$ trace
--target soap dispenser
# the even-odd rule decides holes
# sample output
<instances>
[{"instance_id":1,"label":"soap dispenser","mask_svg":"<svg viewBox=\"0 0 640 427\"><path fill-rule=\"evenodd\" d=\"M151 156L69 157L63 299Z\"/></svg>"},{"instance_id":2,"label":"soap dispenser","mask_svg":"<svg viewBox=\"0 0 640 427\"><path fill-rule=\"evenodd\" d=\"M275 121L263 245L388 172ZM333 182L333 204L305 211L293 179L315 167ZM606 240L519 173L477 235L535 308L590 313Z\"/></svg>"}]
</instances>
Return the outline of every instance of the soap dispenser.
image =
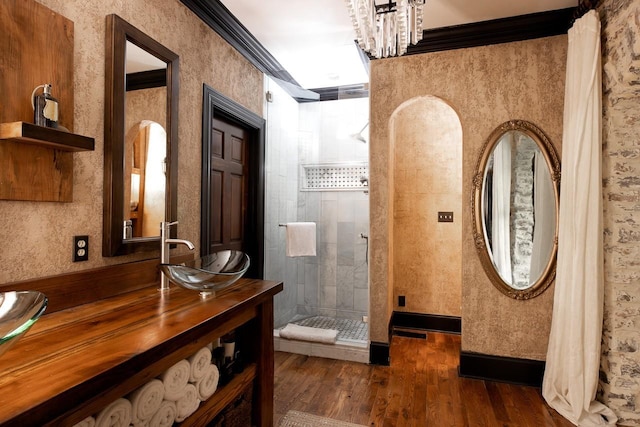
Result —
<instances>
[{"instance_id":1,"label":"soap dispenser","mask_svg":"<svg viewBox=\"0 0 640 427\"><path fill-rule=\"evenodd\" d=\"M59 116L58 100L51 95L51 84L44 84L36 87L33 91L31 97L32 107L34 111L34 122L36 125L54 128L58 128L58 114ZM43 88L43 93L36 95L39 88Z\"/></svg>"}]
</instances>

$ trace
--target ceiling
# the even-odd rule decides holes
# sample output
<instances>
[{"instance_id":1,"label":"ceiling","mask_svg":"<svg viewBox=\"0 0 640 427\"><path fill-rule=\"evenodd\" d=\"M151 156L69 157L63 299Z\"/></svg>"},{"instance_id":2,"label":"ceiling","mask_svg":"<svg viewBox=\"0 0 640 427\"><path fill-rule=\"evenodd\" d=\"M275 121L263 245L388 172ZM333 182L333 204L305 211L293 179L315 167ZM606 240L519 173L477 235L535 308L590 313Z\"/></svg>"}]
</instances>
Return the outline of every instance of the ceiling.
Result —
<instances>
[{"instance_id":1,"label":"ceiling","mask_svg":"<svg viewBox=\"0 0 640 427\"><path fill-rule=\"evenodd\" d=\"M355 36L344 0L221 0L224 5L273 56L304 89L342 86L367 82L368 77L354 41ZM426 0L424 11L424 28L429 29L477 22L577 6L579 0Z\"/></svg>"}]
</instances>

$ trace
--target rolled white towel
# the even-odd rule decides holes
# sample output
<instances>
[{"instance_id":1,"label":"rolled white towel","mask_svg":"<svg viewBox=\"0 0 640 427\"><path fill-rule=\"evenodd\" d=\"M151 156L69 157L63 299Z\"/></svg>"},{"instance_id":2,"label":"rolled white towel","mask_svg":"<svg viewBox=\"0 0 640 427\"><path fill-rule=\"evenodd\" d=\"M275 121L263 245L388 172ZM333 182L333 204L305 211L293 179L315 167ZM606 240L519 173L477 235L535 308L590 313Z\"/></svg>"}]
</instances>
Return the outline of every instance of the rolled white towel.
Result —
<instances>
[{"instance_id":1,"label":"rolled white towel","mask_svg":"<svg viewBox=\"0 0 640 427\"><path fill-rule=\"evenodd\" d=\"M158 410L164 398L165 391L163 382L157 379L155 379L150 381L130 394L128 397L132 405L132 423L137 427L150 419Z\"/></svg>"},{"instance_id":2,"label":"rolled white towel","mask_svg":"<svg viewBox=\"0 0 640 427\"><path fill-rule=\"evenodd\" d=\"M177 401L184 393L184 387L188 384L191 368L189 362L183 359L165 371L160 377L164 385L165 392L164 397L167 400Z\"/></svg>"},{"instance_id":3,"label":"rolled white towel","mask_svg":"<svg viewBox=\"0 0 640 427\"><path fill-rule=\"evenodd\" d=\"M187 417L197 410L200 403L195 385L191 384L186 384L183 395L176 402L177 413L176 414L176 422L180 422L184 421Z\"/></svg>"},{"instance_id":4,"label":"rolled white towel","mask_svg":"<svg viewBox=\"0 0 640 427\"><path fill-rule=\"evenodd\" d=\"M216 390L218 385L219 379L219 371L216 365L210 364L207 369L203 378L195 384L198 392L198 398L202 401L207 400Z\"/></svg>"},{"instance_id":5,"label":"rolled white towel","mask_svg":"<svg viewBox=\"0 0 640 427\"><path fill-rule=\"evenodd\" d=\"M330 344L335 344L339 331L331 329L323 329L298 325L289 323L279 331L279 336L282 338Z\"/></svg>"},{"instance_id":6,"label":"rolled white towel","mask_svg":"<svg viewBox=\"0 0 640 427\"><path fill-rule=\"evenodd\" d=\"M197 352L195 354L188 358L188 360L191 366L189 382L193 383L197 382L203 378L209 365L211 365L212 355L211 351L208 347L203 347Z\"/></svg>"},{"instance_id":7,"label":"rolled white towel","mask_svg":"<svg viewBox=\"0 0 640 427\"><path fill-rule=\"evenodd\" d=\"M132 407L130 401L123 398L119 398L100 411L96 418L96 427L128 427L132 420L131 414L132 412Z\"/></svg>"},{"instance_id":8,"label":"rolled white towel","mask_svg":"<svg viewBox=\"0 0 640 427\"><path fill-rule=\"evenodd\" d=\"M149 422L149 427L171 427L174 423L176 418L177 412L177 408L176 403L172 401L164 400L157 411L151 418Z\"/></svg>"},{"instance_id":9,"label":"rolled white towel","mask_svg":"<svg viewBox=\"0 0 640 427\"><path fill-rule=\"evenodd\" d=\"M86 418L73 426L74 427L95 427L96 423L96 421L94 417L90 416Z\"/></svg>"}]
</instances>

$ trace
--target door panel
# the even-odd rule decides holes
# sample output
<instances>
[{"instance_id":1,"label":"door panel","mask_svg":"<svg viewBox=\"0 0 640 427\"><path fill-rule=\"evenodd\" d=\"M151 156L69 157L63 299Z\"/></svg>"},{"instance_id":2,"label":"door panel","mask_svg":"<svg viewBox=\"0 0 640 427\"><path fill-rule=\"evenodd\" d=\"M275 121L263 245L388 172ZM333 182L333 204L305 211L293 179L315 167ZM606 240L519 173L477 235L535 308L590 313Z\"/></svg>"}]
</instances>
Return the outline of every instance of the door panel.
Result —
<instances>
[{"instance_id":1,"label":"door panel","mask_svg":"<svg viewBox=\"0 0 640 427\"><path fill-rule=\"evenodd\" d=\"M210 190L210 222L209 227L211 231L209 253L225 249L245 250L244 238L247 221L248 187L249 178L248 173L248 136L245 130L233 124L214 117L211 131L212 139L210 166L211 185Z\"/></svg>"},{"instance_id":2,"label":"door panel","mask_svg":"<svg viewBox=\"0 0 640 427\"><path fill-rule=\"evenodd\" d=\"M211 171L210 194L210 212L211 216L210 221L210 241L211 245L222 245L222 211L219 207L222 205L223 184L223 174L217 171Z\"/></svg>"}]
</instances>

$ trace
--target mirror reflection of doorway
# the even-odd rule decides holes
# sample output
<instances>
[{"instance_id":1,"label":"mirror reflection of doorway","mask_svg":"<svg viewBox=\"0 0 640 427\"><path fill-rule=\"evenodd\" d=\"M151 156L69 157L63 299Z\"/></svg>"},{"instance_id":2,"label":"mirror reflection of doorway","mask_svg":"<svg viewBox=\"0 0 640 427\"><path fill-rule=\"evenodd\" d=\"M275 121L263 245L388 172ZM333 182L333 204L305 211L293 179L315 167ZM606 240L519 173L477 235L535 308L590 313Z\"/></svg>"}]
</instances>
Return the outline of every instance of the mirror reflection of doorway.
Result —
<instances>
[{"instance_id":1,"label":"mirror reflection of doorway","mask_svg":"<svg viewBox=\"0 0 640 427\"><path fill-rule=\"evenodd\" d=\"M128 154L125 160L125 201L124 205L125 233L124 238L149 237L158 235L160 222L164 221L165 207L166 181L165 167L167 138L165 129L158 123L151 121L144 121L132 128L131 133L136 132L128 146Z\"/></svg>"}]
</instances>

